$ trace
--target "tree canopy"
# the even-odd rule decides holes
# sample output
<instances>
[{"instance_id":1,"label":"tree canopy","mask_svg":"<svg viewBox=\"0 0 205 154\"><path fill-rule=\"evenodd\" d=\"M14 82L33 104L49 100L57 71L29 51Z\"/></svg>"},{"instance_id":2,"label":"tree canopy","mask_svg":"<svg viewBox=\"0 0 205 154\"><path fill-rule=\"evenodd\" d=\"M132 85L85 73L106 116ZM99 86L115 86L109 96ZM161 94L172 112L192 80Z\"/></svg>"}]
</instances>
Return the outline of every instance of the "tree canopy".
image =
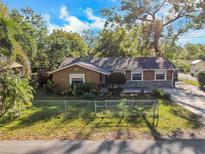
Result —
<instances>
[{"instance_id":1,"label":"tree canopy","mask_svg":"<svg viewBox=\"0 0 205 154\"><path fill-rule=\"evenodd\" d=\"M174 44L179 36L184 33L191 29L201 29L205 24L205 15L204 11L205 1L197 1L183 0L179 1L167 0L155 0L157 1L149 0L121 0L121 6L116 9L108 9L102 11L103 15L107 16L108 18L106 25L109 26L120 26L124 25L128 27L139 26L144 29L144 35L146 35L146 39L148 39L150 44L149 48L154 50L156 56L161 56L160 43L164 38L168 38L172 40L172 44Z\"/></svg>"}]
</instances>

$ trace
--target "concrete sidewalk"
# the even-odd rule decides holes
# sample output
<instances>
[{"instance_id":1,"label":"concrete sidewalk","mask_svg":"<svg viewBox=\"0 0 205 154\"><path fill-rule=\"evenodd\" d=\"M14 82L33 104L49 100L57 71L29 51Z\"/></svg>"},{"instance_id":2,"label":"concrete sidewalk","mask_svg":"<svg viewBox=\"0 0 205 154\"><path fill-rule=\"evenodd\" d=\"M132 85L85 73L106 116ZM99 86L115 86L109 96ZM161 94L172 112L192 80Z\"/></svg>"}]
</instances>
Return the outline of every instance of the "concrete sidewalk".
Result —
<instances>
[{"instance_id":1,"label":"concrete sidewalk","mask_svg":"<svg viewBox=\"0 0 205 154\"><path fill-rule=\"evenodd\" d=\"M205 140L183 140L149 141L138 140L118 141L66 141L55 140L51 141L0 141L0 153L3 154L205 154Z\"/></svg>"}]
</instances>

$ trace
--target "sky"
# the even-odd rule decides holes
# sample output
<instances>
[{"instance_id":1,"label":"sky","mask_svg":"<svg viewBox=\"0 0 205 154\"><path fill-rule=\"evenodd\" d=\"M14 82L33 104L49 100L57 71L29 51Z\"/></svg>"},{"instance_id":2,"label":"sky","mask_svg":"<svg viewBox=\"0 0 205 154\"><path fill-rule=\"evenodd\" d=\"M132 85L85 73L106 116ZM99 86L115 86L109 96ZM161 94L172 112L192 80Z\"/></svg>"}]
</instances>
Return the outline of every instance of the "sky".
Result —
<instances>
[{"instance_id":1,"label":"sky","mask_svg":"<svg viewBox=\"0 0 205 154\"><path fill-rule=\"evenodd\" d=\"M100 12L101 9L114 7L120 5L120 0L2 0L4 4L5 4L11 9L15 9L13 8L19 9L27 7L31 8L36 12L42 15L47 25L50 32L54 29L62 29L67 31L71 31L80 33L84 30L90 29L99 30L103 28L106 18L101 15ZM186 43L198 43L205 44L205 27L204 29L195 31L192 30L182 36L181 37L178 42L179 45L183 45ZM163 14L165 12L162 10Z\"/></svg>"}]
</instances>

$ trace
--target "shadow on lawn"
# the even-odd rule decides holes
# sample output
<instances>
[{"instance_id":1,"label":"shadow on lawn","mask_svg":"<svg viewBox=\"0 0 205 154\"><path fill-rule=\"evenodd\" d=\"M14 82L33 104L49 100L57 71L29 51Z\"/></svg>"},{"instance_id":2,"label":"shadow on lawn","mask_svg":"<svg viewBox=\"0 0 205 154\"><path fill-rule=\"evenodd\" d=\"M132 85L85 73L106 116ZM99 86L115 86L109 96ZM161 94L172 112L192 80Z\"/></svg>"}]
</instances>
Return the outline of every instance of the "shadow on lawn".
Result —
<instances>
[{"instance_id":1,"label":"shadow on lawn","mask_svg":"<svg viewBox=\"0 0 205 154\"><path fill-rule=\"evenodd\" d=\"M47 122L51 120L52 118L56 118L60 119L62 117L60 117L62 113L59 109L60 108L54 107L39 107L37 111L35 111L31 114L30 114L27 116L20 117L16 119L12 119L4 123L6 124L11 123L11 122L17 120L21 122L18 122L15 126L9 127L10 131L17 129L23 128L25 127L29 127L33 125L34 125L34 124L42 121L43 122Z\"/></svg>"},{"instance_id":2,"label":"shadow on lawn","mask_svg":"<svg viewBox=\"0 0 205 154\"><path fill-rule=\"evenodd\" d=\"M175 106L171 108L170 112L174 115L187 121L188 125L192 128L194 129L198 129L202 127L203 125L201 121L200 120L201 117L199 115L195 114L188 110L187 110L180 106L175 103L171 102L167 103L163 103L164 105Z\"/></svg>"},{"instance_id":3,"label":"shadow on lawn","mask_svg":"<svg viewBox=\"0 0 205 154\"><path fill-rule=\"evenodd\" d=\"M58 106L38 106L38 110L34 112L28 116L23 117L22 119L17 119L21 122L15 126L11 127L11 130L17 129L23 127L28 127L33 125L38 122L47 122L54 118L59 118L59 124L62 123L68 124L77 119L84 122L77 127L76 128L77 132L75 135L74 139L88 139L97 128L106 128L110 127L114 128L113 139L122 139L122 138L130 135L129 128L130 126L134 128L135 127L146 127L149 129L150 133L155 140L159 140L162 139L162 135L157 131L155 123L156 118L151 118L143 114L136 116L123 116L113 119L117 119L117 121L113 120L110 120L110 117L104 117L100 118L95 116L94 112L92 112L92 106L88 105L84 106L80 105L74 107L70 106L68 112L63 113L61 108ZM170 112L175 115L186 120L193 128L197 128L201 127L198 116L195 115L190 112L183 111L181 107L176 106L172 107ZM174 105L169 103L162 103L165 105ZM59 125L54 128L60 127ZM115 123L115 125L111 125ZM124 126L127 125L128 127Z\"/></svg>"}]
</instances>

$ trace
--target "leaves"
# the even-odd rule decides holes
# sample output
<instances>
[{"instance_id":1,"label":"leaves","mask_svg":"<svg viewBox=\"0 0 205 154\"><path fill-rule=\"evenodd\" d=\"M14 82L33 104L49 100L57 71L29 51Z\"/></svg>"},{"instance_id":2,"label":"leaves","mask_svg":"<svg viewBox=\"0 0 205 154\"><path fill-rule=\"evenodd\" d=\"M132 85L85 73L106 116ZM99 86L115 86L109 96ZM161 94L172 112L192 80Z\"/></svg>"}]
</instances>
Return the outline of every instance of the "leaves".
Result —
<instances>
[{"instance_id":1,"label":"leaves","mask_svg":"<svg viewBox=\"0 0 205 154\"><path fill-rule=\"evenodd\" d=\"M0 80L0 91L1 95L0 100L0 117L2 117L8 110L13 108L15 105L22 106L27 104L33 97L33 88L29 86L28 80L26 79L21 78L15 74L11 71L6 71L8 72L1 73Z\"/></svg>"},{"instance_id":2,"label":"leaves","mask_svg":"<svg viewBox=\"0 0 205 154\"><path fill-rule=\"evenodd\" d=\"M103 15L108 17L107 24L106 22L108 28L110 24L113 28L115 26L122 25L130 27L136 26L141 27L147 26L147 31L142 34L146 34L141 38L150 41L150 48L154 49L156 56L161 56L160 44L164 39L162 36L167 34L170 35L173 43L174 44L179 36L179 35L184 33L191 29L201 29L205 23L204 6L205 1L196 1L184 0L180 1L170 0L155 1L149 0L140 0L142 1L134 0L121 0L121 6L116 9L111 8L110 10L103 10Z\"/></svg>"}]
</instances>

